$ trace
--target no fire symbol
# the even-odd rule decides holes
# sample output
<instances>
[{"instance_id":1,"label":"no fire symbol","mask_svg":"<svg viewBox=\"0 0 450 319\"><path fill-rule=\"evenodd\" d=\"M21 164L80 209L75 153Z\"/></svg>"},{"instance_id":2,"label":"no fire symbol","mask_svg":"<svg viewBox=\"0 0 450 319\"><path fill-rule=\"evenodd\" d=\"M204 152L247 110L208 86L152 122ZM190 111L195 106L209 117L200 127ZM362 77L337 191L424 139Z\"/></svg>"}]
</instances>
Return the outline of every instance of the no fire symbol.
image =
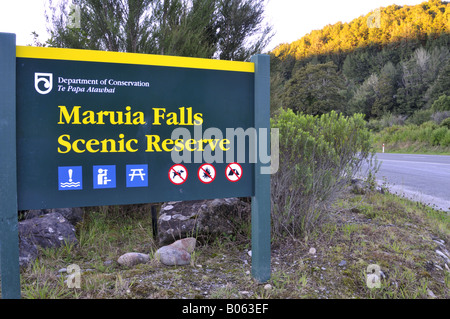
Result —
<instances>
[{"instance_id":1,"label":"no fire symbol","mask_svg":"<svg viewBox=\"0 0 450 319\"><path fill-rule=\"evenodd\" d=\"M216 176L216 171L213 165L209 164L204 164L202 165L201 165L198 171L198 177L201 182L207 184L213 182Z\"/></svg>"},{"instance_id":2,"label":"no fire symbol","mask_svg":"<svg viewBox=\"0 0 450 319\"><path fill-rule=\"evenodd\" d=\"M226 176L227 179L232 182L236 182L239 181L242 177L243 171L241 165L237 163L230 163L226 168L225 172Z\"/></svg>"},{"instance_id":3,"label":"no fire symbol","mask_svg":"<svg viewBox=\"0 0 450 319\"><path fill-rule=\"evenodd\" d=\"M176 164L171 167L168 174L169 178L169 179L172 183L176 185L180 185L184 183L187 180L188 174L186 167L180 164Z\"/></svg>"}]
</instances>

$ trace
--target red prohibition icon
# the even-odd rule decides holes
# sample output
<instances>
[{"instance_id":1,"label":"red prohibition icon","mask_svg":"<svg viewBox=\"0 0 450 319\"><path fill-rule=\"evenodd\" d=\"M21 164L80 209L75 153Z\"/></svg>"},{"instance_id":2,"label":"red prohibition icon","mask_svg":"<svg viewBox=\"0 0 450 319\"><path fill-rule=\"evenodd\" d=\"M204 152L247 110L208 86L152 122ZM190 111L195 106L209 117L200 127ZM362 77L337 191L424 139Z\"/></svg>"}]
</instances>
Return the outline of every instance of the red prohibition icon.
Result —
<instances>
[{"instance_id":1,"label":"red prohibition icon","mask_svg":"<svg viewBox=\"0 0 450 319\"><path fill-rule=\"evenodd\" d=\"M243 170L240 164L236 163L231 163L227 165L225 172L226 178L231 182L237 182L241 179L243 174Z\"/></svg>"},{"instance_id":2,"label":"red prohibition icon","mask_svg":"<svg viewBox=\"0 0 450 319\"><path fill-rule=\"evenodd\" d=\"M168 175L169 179L172 183L176 185L180 185L184 183L187 180L188 174L186 167L180 164L174 164L169 170Z\"/></svg>"},{"instance_id":3,"label":"red prohibition icon","mask_svg":"<svg viewBox=\"0 0 450 319\"><path fill-rule=\"evenodd\" d=\"M216 170L214 166L210 164L204 164L200 166L198 170L198 177L201 182L205 184L208 184L214 181L216 177Z\"/></svg>"}]
</instances>

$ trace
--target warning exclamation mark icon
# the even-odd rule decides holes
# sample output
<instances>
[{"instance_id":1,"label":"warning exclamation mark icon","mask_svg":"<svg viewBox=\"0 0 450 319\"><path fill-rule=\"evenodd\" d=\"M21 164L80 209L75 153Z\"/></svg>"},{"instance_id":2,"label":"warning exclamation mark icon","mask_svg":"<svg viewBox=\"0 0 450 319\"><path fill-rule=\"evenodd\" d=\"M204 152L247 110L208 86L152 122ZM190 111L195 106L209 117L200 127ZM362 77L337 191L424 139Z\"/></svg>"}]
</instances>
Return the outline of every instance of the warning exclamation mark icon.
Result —
<instances>
[{"instance_id":1,"label":"warning exclamation mark icon","mask_svg":"<svg viewBox=\"0 0 450 319\"><path fill-rule=\"evenodd\" d=\"M58 190L79 190L83 189L82 186L82 166L64 166L62 167L58 167Z\"/></svg>"}]
</instances>

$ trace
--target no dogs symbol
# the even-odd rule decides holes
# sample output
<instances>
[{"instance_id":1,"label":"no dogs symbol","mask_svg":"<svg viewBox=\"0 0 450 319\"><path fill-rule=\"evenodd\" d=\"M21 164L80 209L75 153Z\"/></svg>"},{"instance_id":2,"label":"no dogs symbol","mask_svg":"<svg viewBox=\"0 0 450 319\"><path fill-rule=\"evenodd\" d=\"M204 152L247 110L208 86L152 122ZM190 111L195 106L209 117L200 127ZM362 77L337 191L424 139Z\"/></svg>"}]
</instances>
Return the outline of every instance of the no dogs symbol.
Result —
<instances>
[{"instance_id":1,"label":"no dogs symbol","mask_svg":"<svg viewBox=\"0 0 450 319\"><path fill-rule=\"evenodd\" d=\"M216 171L213 165L209 164L204 164L202 165L201 165L198 171L198 177L201 182L207 184L213 182L216 176Z\"/></svg>"},{"instance_id":2,"label":"no dogs symbol","mask_svg":"<svg viewBox=\"0 0 450 319\"><path fill-rule=\"evenodd\" d=\"M168 174L169 178L169 179L172 183L176 185L180 185L184 183L187 180L188 174L186 167L180 164L176 164L171 167Z\"/></svg>"},{"instance_id":3,"label":"no dogs symbol","mask_svg":"<svg viewBox=\"0 0 450 319\"><path fill-rule=\"evenodd\" d=\"M237 163L230 163L226 168L225 172L226 176L227 179L232 182L236 182L239 181L242 177L243 171L241 165Z\"/></svg>"}]
</instances>

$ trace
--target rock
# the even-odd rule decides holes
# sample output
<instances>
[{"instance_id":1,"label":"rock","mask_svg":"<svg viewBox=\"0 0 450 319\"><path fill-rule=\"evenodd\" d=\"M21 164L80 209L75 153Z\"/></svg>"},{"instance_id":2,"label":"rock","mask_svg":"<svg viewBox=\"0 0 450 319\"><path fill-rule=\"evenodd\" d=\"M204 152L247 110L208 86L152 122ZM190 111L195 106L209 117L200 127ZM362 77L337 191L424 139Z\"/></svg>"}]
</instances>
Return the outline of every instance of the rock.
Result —
<instances>
[{"instance_id":1,"label":"rock","mask_svg":"<svg viewBox=\"0 0 450 319\"><path fill-rule=\"evenodd\" d=\"M344 260L343 260L337 265L341 267L342 267L346 265L348 263Z\"/></svg>"},{"instance_id":2,"label":"rock","mask_svg":"<svg viewBox=\"0 0 450 319\"><path fill-rule=\"evenodd\" d=\"M84 214L84 212L82 208L58 208L54 209L31 210L29 210L23 215L26 220L35 218L40 217L47 214L54 213L59 213L65 218L74 226L78 223L82 221Z\"/></svg>"},{"instance_id":3,"label":"rock","mask_svg":"<svg viewBox=\"0 0 450 319\"><path fill-rule=\"evenodd\" d=\"M38 254L38 250L36 246L31 240L30 238L22 236L19 236L19 263L20 267L26 267L37 258Z\"/></svg>"},{"instance_id":4,"label":"rock","mask_svg":"<svg viewBox=\"0 0 450 319\"><path fill-rule=\"evenodd\" d=\"M249 218L251 210L249 203L244 202L237 198L229 198L227 199L201 200L191 201L170 202L162 205L160 211L158 221L158 237L159 245L167 245L179 239L192 236L190 234L195 234L196 238L211 239L218 235L227 234L233 234L235 227L241 223L243 218Z\"/></svg>"},{"instance_id":5,"label":"rock","mask_svg":"<svg viewBox=\"0 0 450 319\"><path fill-rule=\"evenodd\" d=\"M369 192L370 192L370 185L366 182L361 179L352 179L351 182L351 191L355 194L359 195L363 195Z\"/></svg>"},{"instance_id":6,"label":"rock","mask_svg":"<svg viewBox=\"0 0 450 319\"><path fill-rule=\"evenodd\" d=\"M166 265L185 265L190 264L191 256L190 254L194 251L196 243L196 239L191 237L178 240L169 245L161 247L155 254L155 258L156 258L162 263Z\"/></svg>"},{"instance_id":7,"label":"rock","mask_svg":"<svg viewBox=\"0 0 450 319\"><path fill-rule=\"evenodd\" d=\"M80 222L82 221L84 216L84 212L82 208L76 207L78 208L61 208L53 209L52 208L51 213L59 213L64 217L74 226L75 226Z\"/></svg>"},{"instance_id":8,"label":"rock","mask_svg":"<svg viewBox=\"0 0 450 319\"><path fill-rule=\"evenodd\" d=\"M186 252L191 253L194 251L196 244L196 239L191 237L189 238L187 238L181 239L169 245L170 246L174 248L185 250Z\"/></svg>"},{"instance_id":9,"label":"rock","mask_svg":"<svg viewBox=\"0 0 450 319\"><path fill-rule=\"evenodd\" d=\"M444 259L446 263L450 263L450 259L449 256L448 256L441 251L440 250L436 250L435 252Z\"/></svg>"},{"instance_id":10,"label":"rock","mask_svg":"<svg viewBox=\"0 0 450 319\"><path fill-rule=\"evenodd\" d=\"M18 227L19 233L19 237L23 245L28 240L34 245L44 248L59 247L66 243L71 244L75 244L78 242L75 235L75 228L71 223L58 212L46 214L38 218L29 219L19 222Z\"/></svg>"},{"instance_id":11,"label":"rock","mask_svg":"<svg viewBox=\"0 0 450 319\"><path fill-rule=\"evenodd\" d=\"M191 258L191 254L186 251L182 249L177 248L170 246L163 246L157 250L155 254L155 258L165 265L171 266L176 265L180 266L181 265L186 265L190 264Z\"/></svg>"},{"instance_id":12,"label":"rock","mask_svg":"<svg viewBox=\"0 0 450 319\"><path fill-rule=\"evenodd\" d=\"M103 265L109 267L107 266L112 266L114 262L112 261L114 260L107 260L103 262Z\"/></svg>"},{"instance_id":13,"label":"rock","mask_svg":"<svg viewBox=\"0 0 450 319\"><path fill-rule=\"evenodd\" d=\"M119 257L117 261L120 265L130 267L132 267L138 264L147 263L149 260L149 255L141 253L134 252L130 252L123 255Z\"/></svg>"},{"instance_id":14,"label":"rock","mask_svg":"<svg viewBox=\"0 0 450 319\"><path fill-rule=\"evenodd\" d=\"M427 293L429 297L434 299L435 297L436 299L436 295L429 289L427 289Z\"/></svg>"}]
</instances>

